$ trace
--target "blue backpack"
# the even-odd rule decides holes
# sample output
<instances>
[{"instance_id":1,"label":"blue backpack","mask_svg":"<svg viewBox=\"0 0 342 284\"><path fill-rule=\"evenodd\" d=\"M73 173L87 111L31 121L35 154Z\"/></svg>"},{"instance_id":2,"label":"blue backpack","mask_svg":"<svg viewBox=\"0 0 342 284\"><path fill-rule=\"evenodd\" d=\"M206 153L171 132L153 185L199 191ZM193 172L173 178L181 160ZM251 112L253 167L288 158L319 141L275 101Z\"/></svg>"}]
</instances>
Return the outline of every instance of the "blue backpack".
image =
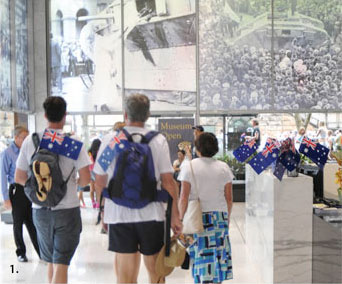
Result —
<instances>
[{"instance_id":1,"label":"blue backpack","mask_svg":"<svg viewBox=\"0 0 342 284\"><path fill-rule=\"evenodd\" d=\"M157 182L155 176L154 164L151 150L148 144L159 132L151 131L144 135L139 133L135 133L131 135L124 129L123 130L128 142L123 150L118 154L115 168L113 176L109 182L108 188L104 190L104 196L110 198L115 203L119 205L135 209L142 208L152 202L158 201L167 202L168 198L168 193L165 189L159 190L157 188ZM141 139L139 143L133 142L132 136L136 135L141 136Z\"/></svg>"}]
</instances>

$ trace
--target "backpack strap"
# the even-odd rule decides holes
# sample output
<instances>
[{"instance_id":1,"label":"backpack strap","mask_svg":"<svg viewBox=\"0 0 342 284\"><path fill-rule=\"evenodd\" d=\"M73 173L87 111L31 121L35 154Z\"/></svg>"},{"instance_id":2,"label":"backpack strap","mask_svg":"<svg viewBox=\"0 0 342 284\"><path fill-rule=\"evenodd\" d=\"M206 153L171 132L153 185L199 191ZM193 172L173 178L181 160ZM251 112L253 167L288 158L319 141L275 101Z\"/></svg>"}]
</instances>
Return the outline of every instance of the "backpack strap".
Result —
<instances>
[{"instance_id":1,"label":"backpack strap","mask_svg":"<svg viewBox=\"0 0 342 284\"><path fill-rule=\"evenodd\" d=\"M75 167L73 167L70 173L65 182L66 185L69 181L75 169Z\"/></svg>"},{"instance_id":2,"label":"backpack strap","mask_svg":"<svg viewBox=\"0 0 342 284\"><path fill-rule=\"evenodd\" d=\"M38 152L40 144L40 140L39 136L36 132L32 134L32 139L35 149L34 153L32 154L31 159L32 161L33 156Z\"/></svg>"},{"instance_id":3,"label":"backpack strap","mask_svg":"<svg viewBox=\"0 0 342 284\"><path fill-rule=\"evenodd\" d=\"M150 131L145 135L144 136L144 137L142 141L140 142L148 144L153 138L159 134L159 132L157 131Z\"/></svg>"},{"instance_id":4,"label":"backpack strap","mask_svg":"<svg viewBox=\"0 0 342 284\"><path fill-rule=\"evenodd\" d=\"M129 142L133 142L132 137L128 132L126 129L122 128L121 130L125 135L127 139Z\"/></svg>"}]
</instances>

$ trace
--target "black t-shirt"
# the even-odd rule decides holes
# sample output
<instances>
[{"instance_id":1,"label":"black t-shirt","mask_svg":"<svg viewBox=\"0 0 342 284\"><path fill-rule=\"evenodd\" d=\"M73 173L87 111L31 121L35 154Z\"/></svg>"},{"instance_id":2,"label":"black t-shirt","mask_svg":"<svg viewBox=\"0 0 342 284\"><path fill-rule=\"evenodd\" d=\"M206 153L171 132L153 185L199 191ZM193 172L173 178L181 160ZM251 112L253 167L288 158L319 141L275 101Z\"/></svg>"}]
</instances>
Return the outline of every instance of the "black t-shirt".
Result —
<instances>
[{"instance_id":1,"label":"black t-shirt","mask_svg":"<svg viewBox=\"0 0 342 284\"><path fill-rule=\"evenodd\" d=\"M257 127L256 126L253 130L252 136L254 137L257 132L258 134L258 139L255 140L257 145L259 146L260 144L260 137L261 137L260 133L260 129Z\"/></svg>"}]
</instances>

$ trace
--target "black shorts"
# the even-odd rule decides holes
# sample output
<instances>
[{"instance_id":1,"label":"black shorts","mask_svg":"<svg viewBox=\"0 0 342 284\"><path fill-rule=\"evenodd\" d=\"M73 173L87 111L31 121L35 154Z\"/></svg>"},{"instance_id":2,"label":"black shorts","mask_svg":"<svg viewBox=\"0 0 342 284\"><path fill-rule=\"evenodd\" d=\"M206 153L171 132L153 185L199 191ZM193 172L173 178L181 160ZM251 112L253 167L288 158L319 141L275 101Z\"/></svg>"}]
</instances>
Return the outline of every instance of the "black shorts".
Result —
<instances>
[{"instance_id":1,"label":"black shorts","mask_svg":"<svg viewBox=\"0 0 342 284\"><path fill-rule=\"evenodd\" d=\"M134 253L138 251L144 255L154 255L160 251L164 243L164 222L150 221L149 222L131 223L109 224L109 250L114 252L121 253Z\"/></svg>"}]
</instances>

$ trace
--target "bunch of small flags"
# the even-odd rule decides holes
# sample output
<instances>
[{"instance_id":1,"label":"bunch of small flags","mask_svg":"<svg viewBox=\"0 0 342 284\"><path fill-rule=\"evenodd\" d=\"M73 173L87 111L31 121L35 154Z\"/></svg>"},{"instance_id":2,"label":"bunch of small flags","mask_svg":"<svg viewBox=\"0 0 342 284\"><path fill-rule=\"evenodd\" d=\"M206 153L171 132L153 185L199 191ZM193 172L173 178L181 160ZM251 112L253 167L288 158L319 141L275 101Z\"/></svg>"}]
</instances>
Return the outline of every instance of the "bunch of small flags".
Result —
<instances>
[{"instance_id":1,"label":"bunch of small flags","mask_svg":"<svg viewBox=\"0 0 342 284\"><path fill-rule=\"evenodd\" d=\"M300 155L296 149L294 139L288 138L280 142L272 138L268 138L264 148L248 162L258 175L271 165L273 165L273 174L281 181L286 170L292 171L298 168L300 161ZM328 148L304 136L298 151L308 157L322 169L327 161L329 150ZM258 147L255 144L254 138L249 140L245 140L242 145L232 152L233 154L239 162L244 162L256 152Z\"/></svg>"},{"instance_id":2,"label":"bunch of small flags","mask_svg":"<svg viewBox=\"0 0 342 284\"><path fill-rule=\"evenodd\" d=\"M41 139L39 147L43 149L46 149L52 152L66 157L75 160L77 160L81 150L83 143L70 137L61 131L57 131L47 128L49 129L45 129L42 139Z\"/></svg>"}]
</instances>

